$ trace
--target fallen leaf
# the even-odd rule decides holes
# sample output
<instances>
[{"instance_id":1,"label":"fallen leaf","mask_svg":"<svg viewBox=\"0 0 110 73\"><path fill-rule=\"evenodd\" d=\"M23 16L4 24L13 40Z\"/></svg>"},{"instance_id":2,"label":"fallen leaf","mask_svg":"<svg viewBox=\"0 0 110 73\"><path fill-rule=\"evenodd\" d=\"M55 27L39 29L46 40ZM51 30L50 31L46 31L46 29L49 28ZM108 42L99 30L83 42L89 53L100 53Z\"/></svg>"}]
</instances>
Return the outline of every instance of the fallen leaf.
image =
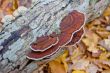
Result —
<instances>
[{"instance_id":1,"label":"fallen leaf","mask_svg":"<svg viewBox=\"0 0 110 73\"><path fill-rule=\"evenodd\" d=\"M86 68L89 64L89 60L85 59L81 59L76 61L73 60L73 70L85 70Z\"/></svg>"},{"instance_id":2,"label":"fallen leaf","mask_svg":"<svg viewBox=\"0 0 110 73\"><path fill-rule=\"evenodd\" d=\"M109 70L105 70L101 72L103 73L110 73L110 69Z\"/></svg>"},{"instance_id":3,"label":"fallen leaf","mask_svg":"<svg viewBox=\"0 0 110 73\"><path fill-rule=\"evenodd\" d=\"M106 49L106 50L110 51L110 39L105 39L103 40L102 40L98 43Z\"/></svg>"},{"instance_id":4,"label":"fallen leaf","mask_svg":"<svg viewBox=\"0 0 110 73\"><path fill-rule=\"evenodd\" d=\"M65 69L63 65L63 64L60 63L56 61L51 61L50 63L49 61L49 66L51 70L51 73L66 73Z\"/></svg>"},{"instance_id":5,"label":"fallen leaf","mask_svg":"<svg viewBox=\"0 0 110 73\"><path fill-rule=\"evenodd\" d=\"M96 32L99 36L103 38L107 38L110 34L110 32L106 30L106 27L105 30L97 30Z\"/></svg>"},{"instance_id":6,"label":"fallen leaf","mask_svg":"<svg viewBox=\"0 0 110 73\"><path fill-rule=\"evenodd\" d=\"M68 55L68 51L66 51L62 56L61 58L62 62L64 65L65 70L67 73L68 69L68 65L66 61L66 59Z\"/></svg>"},{"instance_id":7,"label":"fallen leaf","mask_svg":"<svg viewBox=\"0 0 110 73\"><path fill-rule=\"evenodd\" d=\"M97 73L97 72L99 69L96 65L91 63L91 65L90 63L86 69L86 73Z\"/></svg>"},{"instance_id":8,"label":"fallen leaf","mask_svg":"<svg viewBox=\"0 0 110 73\"><path fill-rule=\"evenodd\" d=\"M100 60L107 60L108 61L110 56L110 52L105 52L101 53L101 55L99 57Z\"/></svg>"},{"instance_id":9,"label":"fallen leaf","mask_svg":"<svg viewBox=\"0 0 110 73\"><path fill-rule=\"evenodd\" d=\"M73 52L72 57L71 55L71 60L77 59L78 57L79 56L83 54L79 48L76 48Z\"/></svg>"},{"instance_id":10,"label":"fallen leaf","mask_svg":"<svg viewBox=\"0 0 110 73\"><path fill-rule=\"evenodd\" d=\"M97 35L90 31L89 31L85 33L86 35L85 34L86 37L82 39L82 40L87 47L88 47L87 50L91 52L95 52L94 53L98 52L99 48L96 47L99 40L100 39L98 35L97 37Z\"/></svg>"},{"instance_id":11,"label":"fallen leaf","mask_svg":"<svg viewBox=\"0 0 110 73\"><path fill-rule=\"evenodd\" d=\"M110 14L110 4L109 7L104 11L103 16L109 16Z\"/></svg>"},{"instance_id":12,"label":"fallen leaf","mask_svg":"<svg viewBox=\"0 0 110 73\"><path fill-rule=\"evenodd\" d=\"M85 71L77 70L76 70L71 73L87 73Z\"/></svg>"},{"instance_id":13,"label":"fallen leaf","mask_svg":"<svg viewBox=\"0 0 110 73\"><path fill-rule=\"evenodd\" d=\"M18 8L18 0L1 0L2 4L1 3L0 8L2 12L1 14L0 12L0 14L4 15L8 14L12 14L14 10Z\"/></svg>"},{"instance_id":14,"label":"fallen leaf","mask_svg":"<svg viewBox=\"0 0 110 73\"><path fill-rule=\"evenodd\" d=\"M11 14L20 6L30 7L31 6L31 2L33 1L30 0L0 0L1 4L0 5L0 18L1 18L8 14Z\"/></svg>"}]
</instances>

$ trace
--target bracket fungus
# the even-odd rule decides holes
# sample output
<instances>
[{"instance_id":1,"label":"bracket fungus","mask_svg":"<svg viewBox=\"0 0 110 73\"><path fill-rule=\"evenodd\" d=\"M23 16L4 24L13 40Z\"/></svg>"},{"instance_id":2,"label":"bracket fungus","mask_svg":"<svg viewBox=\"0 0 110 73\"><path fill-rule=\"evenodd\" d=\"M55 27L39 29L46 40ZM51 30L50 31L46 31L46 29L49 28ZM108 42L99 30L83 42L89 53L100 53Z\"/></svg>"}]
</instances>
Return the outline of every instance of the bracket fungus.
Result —
<instances>
[{"instance_id":1,"label":"bracket fungus","mask_svg":"<svg viewBox=\"0 0 110 73\"><path fill-rule=\"evenodd\" d=\"M32 43L30 47L33 51L40 51L41 52L47 50L51 47L57 44L58 42L58 37L53 37L55 38L48 36L43 36L39 37L37 41Z\"/></svg>"},{"instance_id":2,"label":"bracket fungus","mask_svg":"<svg viewBox=\"0 0 110 73\"><path fill-rule=\"evenodd\" d=\"M71 35L71 34L66 35L68 34L65 33L63 33L59 35L58 38L59 40L57 44L48 48L48 50L46 47L47 50L40 52L36 52L32 49L34 51L32 51L27 55L29 59L37 60L41 60L41 59L45 58L54 54L61 49L61 47L67 44L67 42L71 41L72 36ZM45 42L46 45L48 43L52 41L47 41L49 42ZM41 48L43 46L42 44ZM65 37L64 38L64 36L65 36ZM47 40L48 40L48 39L47 38ZM52 44L52 43L51 42L51 44Z\"/></svg>"},{"instance_id":3,"label":"bracket fungus","mask_svg":"<svg viewBox=\"0 0 110 73\"><path fill-rule=\"evenodd\" d=\"M29 59L36 60L42 60L46 58L50 57L54 55L59 51L61 50L63 46L68 45L72 45L79 41L82 36L84 32L82 25L83 26L85 22L85 17L83 13L76 11L78 10L73 10L73 11L63 18L60 24L60 28L61 32L60 34L53 34L53 33L47 36L44 36L38 37L36 41L31 43L30 46L30 47L32 51L27 54L27 58Z\"/></svg>"},{"instance_id":4,"label":"bracket fungus","mask_svg":"<svg viewBox=\"0 0 110 73\"><path fill-rule=\"evenodd\" d=\"M60 28L61 32L66 33L72 33L76 32L82 27L85 22L85 18L84 14L79 12L75 10L73 11L63 18L62 23L61 21Z\"/></svg>"},{"instance_id":5,"label":"bracket fungus","mask_svg":"<svg viewBox=\"0 0 110 73\"><path fill-rule=\"evenodd\" d=\"M81 37L83 36L84 30L82 27L80 30L73 34L73 38L72 38L71 42L70 42L66 45L72 45L80 41Z\"/></svg>"}]
</instances>

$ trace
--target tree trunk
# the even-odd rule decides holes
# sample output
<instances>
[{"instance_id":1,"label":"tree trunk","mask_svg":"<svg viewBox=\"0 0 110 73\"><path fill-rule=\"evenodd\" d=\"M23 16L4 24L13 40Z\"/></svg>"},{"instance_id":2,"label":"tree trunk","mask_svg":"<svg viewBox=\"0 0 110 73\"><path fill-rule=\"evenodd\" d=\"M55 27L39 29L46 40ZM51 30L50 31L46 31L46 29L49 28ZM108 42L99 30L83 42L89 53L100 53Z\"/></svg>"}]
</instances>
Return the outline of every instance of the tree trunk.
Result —
<instances>
[{"instance_id":1,"label":"tree trunk","mask_svg":"<svg viewBox=\"0 0 110 73\"><path fill-rule=\"evenodd\" d=\"M16 19L10 22L5 22L3 25L3 29L1 33L0 34L0 44L8 40L5 40L11 36L12 36L12 32L15 31L16 31L26 26L30 26L28 27L32 30L28 32L28 34L22 37L17 38L16 36L13 36L14 40L10 42L7 42L10 44L5 45L5 46L2 50L1 48L0 57L0 73L32 73L33 70L37 68L38 68L38 66L35 61L31 61L26 58L26 53L30 51L30 49L29 44L36 39L36 37L43 35L52 33L53 31L57 31L59 28L60 21L62 20L64 16L65 16L70 12L73 10L77 10L84 13L86 17L86 22L90 21L95 18L101 15L104 10L110 2L109 0L33 0L33 2L31 8L28 9L27 12L17 17L16 18Z\"/></svg>"}]
</instances>

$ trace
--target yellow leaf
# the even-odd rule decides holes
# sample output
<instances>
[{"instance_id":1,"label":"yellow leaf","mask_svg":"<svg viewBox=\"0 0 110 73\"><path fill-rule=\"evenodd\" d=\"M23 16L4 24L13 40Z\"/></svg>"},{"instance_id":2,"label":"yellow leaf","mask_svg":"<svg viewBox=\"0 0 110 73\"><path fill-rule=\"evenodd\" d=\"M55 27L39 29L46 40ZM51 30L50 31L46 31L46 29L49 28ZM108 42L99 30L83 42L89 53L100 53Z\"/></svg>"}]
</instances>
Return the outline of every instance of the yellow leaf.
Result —
<instances>
[{"instance_id":1,"label":"yellow leaf","mask_svg":"<svg viewBox=\"0 0 110 73\"><path fill-rule=\"evenodd\" d=\"M98 46L99 49L105 52L107 50L101 46Z\"/></svg>"},{"instance_id":2,"label":"yellow leaf","mask_svg":"<svg viewBox=\"0 0 110 73\"><path fill-rule=\"evenodd\" d=\"M60 63L56 61L51 61L50 63L49 61L49 66L51 70L51 73L66 73L65 69L63 65L63 64Z\"/></svg>"},{"instance_id":3,"label":"yellow leaf","mask_svg":"<svg viewBox=\"0 0 110 73\"><path fill-rule=\"evenodd\" d=\"M68 55L68 51L64 51L66 52L61 56L61 60L64 65L65 70L67 73L68 67L68 63L67 65L66 59Z\"/></svg>"},{"instance_id":4,"label":"yellow leaf","mask_svg":"<svg viewBox=\"0 0 110 73\"><path fill-rule=\"evenodd\" d=\"M16 10L18 7L18 0L14 0L12 1L13 5L13 9Z\"/></svg>"},{"instance_id":5,"label":"yellow leaf","mask_svg":"<svg viewBox=\"0 0 110 73\"><path fill-rule=\"evenodd\" d=\"M68 68L68 63L67 65L66 59L68 55L68 51L66 50L63 55L62 55L53 61L56 61L61 64L62 62L62 66L63 65L66 72L67 72Z\"/></svg>"},{"instance_id":6,"label":"yellow leaf","mask_svg":"<svg viewBox=\"0 0 110 73\"><path fill-rule=\"evenodd\" d=\"M104 59L108 59L105 57L106 53L103 53L98 57L103 60Z\"/></svg>"},{"instance_id":7,"label":"yellow leaf","mask_svg":"<svg viewBox=\"0 0 110 73\"><path fill-rule=\"evenodd\" d=\"M1 9L0 14L3 15L1 18L6 15L8 14L12 14L14 10L16 10L18 7L18 0L2 0L2 4L0 6L0 11ZM2 12L1 13L1 11L2 11Z\"/></svg>"},{"instance_id":8,"label":"yellow leaf","mask_svg":"<svg viewBox=\"0 0 110 73\"><path fill-rule=\"evenodd\" d=\"M110 14L110 4L109 7L105 10L103 15L105 16L109 16Z\"/></svg>"},{"instance_id":9,"label":"yellow leaf","mask_svg":"<svg viewBox=\"0 0 110 73\"><path fill-rule=\"evenodd\" d=\"M76 70L71 73L87 73L85 71L77 70Z\"/></svg>"},{"instance_id":10,"label":"yellow leaf","mask_svg":"<svg viewBox=\"0 0 110 73\"><path fill-rule=\"evenodd\" d=\"M68 67L68 63L67 65L66 59L68 55L68 51L66 50L64 54L60 57L61 59L61 63L65 64L64 65L65 70L67 73Z\"/></svg>"},{"instance_id":11,"label":"yellow leaf","mask_svg":"<svg viewBox=\"0 0 110 73\"><path fill-rule=\"evenodd\" d=\"M108 60L107 55L109 53L105 52L103 53L101 53L101 55L99 57L100 60Z\"/></svg>"}]
</instances>

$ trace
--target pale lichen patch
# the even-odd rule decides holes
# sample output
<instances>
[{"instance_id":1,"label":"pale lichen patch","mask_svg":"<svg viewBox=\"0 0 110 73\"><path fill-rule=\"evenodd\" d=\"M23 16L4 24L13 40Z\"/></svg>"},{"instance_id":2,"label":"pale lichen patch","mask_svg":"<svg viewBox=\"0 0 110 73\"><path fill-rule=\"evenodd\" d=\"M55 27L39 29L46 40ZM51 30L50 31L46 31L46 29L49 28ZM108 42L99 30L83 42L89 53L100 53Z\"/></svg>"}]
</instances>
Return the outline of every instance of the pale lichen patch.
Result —
<instances>
[{"instance_id":1,"label":"pale lichen patch","mask_svg":"<svg viewBox=\"0 0 110 73\"><path fill-rule=\"evenodd\" d=\"M12 50L8 50L3 56L3 58L7 58L11 61L16 61L18 59L16 53L18 51L21 49L22 49L22 48L24 41L23 39L18 39L17 41L10 46L9 45L9 49L10 49Z\"/></svg>"}]
</instances>

